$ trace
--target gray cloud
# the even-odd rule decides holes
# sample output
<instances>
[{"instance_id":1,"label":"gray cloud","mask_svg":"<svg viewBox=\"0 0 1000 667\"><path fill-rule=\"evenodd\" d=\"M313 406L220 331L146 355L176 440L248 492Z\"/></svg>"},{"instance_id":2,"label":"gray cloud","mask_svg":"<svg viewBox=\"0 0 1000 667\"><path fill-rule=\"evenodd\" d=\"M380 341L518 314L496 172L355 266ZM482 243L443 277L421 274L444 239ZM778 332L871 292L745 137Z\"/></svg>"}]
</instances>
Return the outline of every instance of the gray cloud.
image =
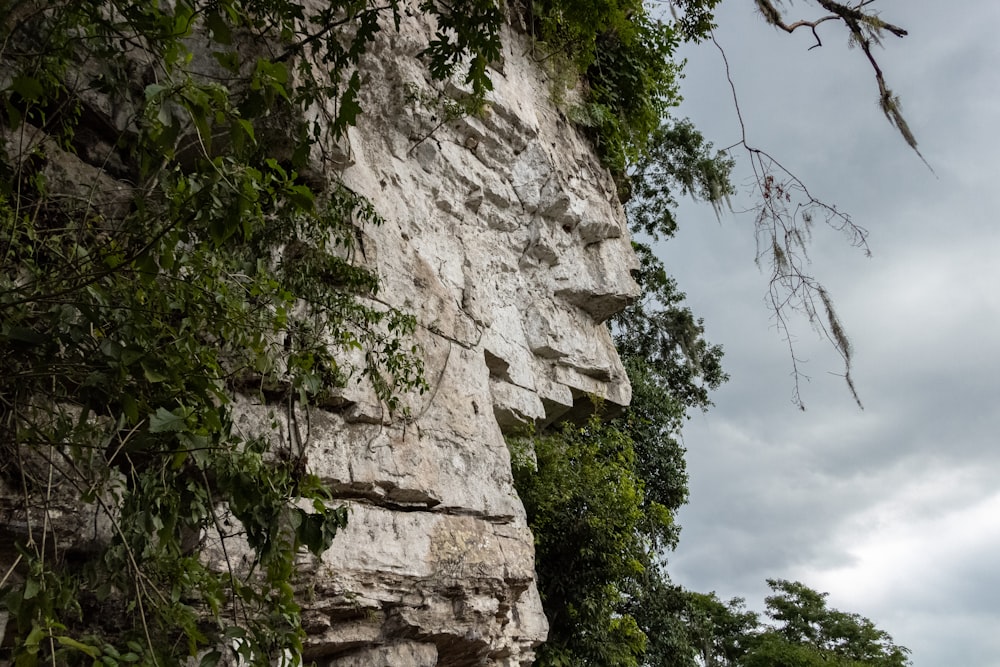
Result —
<instances>
[{"instance_id":1,"label":"gray cloud","mask_svg":"<svg viewBox=\"0 0 1000 667\"><path fill-rule=\"evenodd\" d=\"M1000 446L1000 227L992 195L1000 168L1000 91L996 86L1000 44L993 33L1000 20L1000 2L973 0L957 6L928 0L884 1L884 17L910 28L910 38L888 42L882 62L936 177L912 154L877 110L875 86L862 55L833 33L813 52L805 35L786 36L761 25L748 3L723 3L718 35L729 56L751 142L770 151L803 178L817 194L835 201L871 231L874 258L866 259L832 233L817 232L813 269L831 290L856 345L855 378L867 410L857 411L841 381L837 355L802 322L794 332L810 381L802 387L808 412L794 410L788 353L762 301L767 279L755 266L751 217L726 215L719 223L709 208L684 204L678 237L658 248L698 315L705 317L709 340L724 345L731 382L717 393L713 411L693 417L686 431L692 502L681 513L681 546L670 558L674 578L692 588L747 598L752 607L762 607L766 577L798 578L831 594L832 605L869 616L912 650L915 667L996 667L1000 653L997 593L1000 589ZM684 112L720 147L740 136L721 65L713 46L691 49ZM790 9L805 12L809 4L796 2Z\"/></svg>"}]
</instances>

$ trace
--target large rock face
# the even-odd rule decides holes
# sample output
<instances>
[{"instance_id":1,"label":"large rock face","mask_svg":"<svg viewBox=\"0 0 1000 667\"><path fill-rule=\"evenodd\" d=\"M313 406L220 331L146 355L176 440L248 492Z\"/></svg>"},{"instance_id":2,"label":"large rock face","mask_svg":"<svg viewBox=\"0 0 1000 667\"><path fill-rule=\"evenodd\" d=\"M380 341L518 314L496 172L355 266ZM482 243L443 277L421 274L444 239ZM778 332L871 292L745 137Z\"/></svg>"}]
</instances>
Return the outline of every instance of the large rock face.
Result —
<instances>
[{"instance_id":1,"label":"large rock face","mask_svg":"<svg viewBox=\"0 0 1000 667\"><path fill-rule=\"evenodd\" d=\"M627 405L631 389L603 321L638 293L629 271L636 266L614 185L587 142L551 103L546 74L531 58L527 39L514 32L505 33L503 62L491 73L495 89L482 116L446 120L445 101L460 90L433 82L418 56L433 28L414 17L397 32L387 28L365 62L364 111L348 139L313 156L314 174L338 179L371 201L386 223L362 229L357 258L379 272L383 303L417 314L416 342L424 355L429 391L404 397L407 410L390 415L364 386L351 385L339 405L313 409L309 417L308 462L350 508L349 524L322 559L303 563L307 661L329 666L529 665L534 649L547 633L534 578L533 540L513 484L504 434L529 423L542 425L587 414L596 395L612 405ZM266 408L245 402L245 420L262 419Z\"/></svg>"},{"instance_id":2,"label":"large rock face","mask_svg":"<svg viewBox=\"0 0 1000 667\"><path fill-rule=\"evenodd\" d=\"M337 170L346 184L370 199L387 223L364 231L363 253L381 276L385 301L418 315L430 391L409 398L410 419L393 421L363 393L351 396L348 408L313 416L309 464L352 504L350 523L312 575L315 591L309 610L309 657L330 656L329 665L527 665L547 629L534 581L533 541L512 482L504 432L528 422L545 424L590 410L592 394L622 406L630 400L630 387L603 321L638 293L629 271L636 267L615 188L588 144L553 105L544 72L530 59L528 42L513 32L505 35L504 63L492 75L495 89L485 114L444 122L437 90L417 56L431 28L414 21L386 37L367 62L371 93L349 142L323 158L322 168Z\"/></svg>"}]
</instances>

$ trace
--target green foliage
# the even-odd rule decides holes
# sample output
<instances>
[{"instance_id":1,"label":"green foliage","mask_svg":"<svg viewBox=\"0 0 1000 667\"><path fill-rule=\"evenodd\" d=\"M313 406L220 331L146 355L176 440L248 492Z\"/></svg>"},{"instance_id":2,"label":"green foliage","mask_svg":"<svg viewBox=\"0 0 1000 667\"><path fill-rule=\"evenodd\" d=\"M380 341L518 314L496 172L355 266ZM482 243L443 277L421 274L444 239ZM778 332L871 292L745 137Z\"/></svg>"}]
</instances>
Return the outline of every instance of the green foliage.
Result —
<instances>
[{"instance_id":1,"label":"green foliage","mask_svg":"<svg viewBox=\"0 0 1000 667\"><path fill-rule=\"evenodd\" d=\"M720 662L726 665L736 665L755 641L755 635L760 623L759 614L746 610L744 599L734 598L725 603L719 600L714 593L706 594L688 592L689 607L685 614L689 621L695 650L705 662Z\"/></svg>"},{"instance_id":2,"label":"green foliage","mask_svg":"<svg viewBox=\"0 0 1000 667\"><path fill-rule=\"evenodd\" d=\"M680 42L671 26L651 18L643 9L629 18L630 30L610 30L599 37L595 58L585 72L589 86L588 105L604 113L589 112L600 121L592 127L597 148L609 168L616 173L623 173L646 153L651 137L669 108L679 103L680 95L676 85L680 69L671 56Z\"/></svg>"},{"instance_id":3,"label":"green foliage","mask_svg":"<svg viewBox=\"0 0 1000 667\"><path fill-rule=\"evenodd\" d=\"M721 367L722 347L705 342L703 321L695 318L691 310L683 304L685 295L678 290L676 282L667 275L664 266L647 245L635 243L634 247L641 266L634 275L642 290L642 297L611 319L616 347L624 360L644 367L652 380L658 383L672 398L685 408L705 409L710 405L709 391L715 389L728 379ZM674 421L671 414L663 412L669 424Z\"/></svg>"},{"instance_id":4,"label":"green foliage","mask_svg":"<svg viewBox=\"0 0 1000 667\"><path fill-rule=\"evenodd\" d=\"M721 0L668 0L671 13L676 24L676 28L686 40L698 42L705 37L716 27L714 21L714 10Z\"/></svg>"},{"instance_id":5,"label":"green foliage","mask_svg":"<svg viewBox=\"0 0 1000 667\"><path fill-rule=\"evenodd\" d=\"M493 89L486 70L489 65L500 59L501 49L499 30L504 18L500 6L492 0L466 0L453 6L437 0L423 0L420 5L421 10L437 18L437 32L424 53L430 57L430 71L435 78L443 80L449 77L463 60L468 60L468 69L464 82L471 85L473 98L481 103L486 92Z\"/></svg>"},{"instance_id":6,"label":"green foliage","mask_svg":"<svg viewBox=\"0 0 1000 667\"><path fill-rule=\"evenodd\" d=\"M570 110L570 118L588 130L605 164L618 178L624 200L629 196L628 182L634 166L648 159L655 145L662 141L660 125L681 98L677 87L682 64L673 57L681 41L699 41L713 28L712 13L719 0L687 0L671 3L674 21L667 21L639 0L538 0L530 4L539 44L547 53L545 57L574 64L584 84L581 104Z\"/></svg>"},{"instance_id":7,"label":"green foliage","mask_svg":"<svg viewBox=\"0 0 1000 667\"><path fill-rule=\"evenodd\" d=\"M323 553L348 517L305 466L306 429L298 421L348 382L369 382L389 410L397 409L399 392L424 387L418 350L407 341L416 323L409 315L377 305L378 280L353 260L357 229L380 221L368 201L308 170L315 144L342 133L360 114L358 60L387 19L399 24L399 3L333 2L317 7L289 0L181 0L171 3L83 1L9 4L3 9L0 172L0 470L4 485L18 490L28 532L17 541L17 567L3 577L2 604L11 612L15 665L77 662L174 664L200 654L206 666L222 658L216 647L231 644L247 662L262 664L300 648L302 633L294 595L296 556ZM431 73L444 78L465 62L474 96L489 90L484 66L498 55L499 11L490 1L451 6L428 2L421 9L436 16L443 30L425 51ZM94 532L93 553L61 552L49 521L59 502L91 505L107 533ZM236 393L255 395L275 409L269 429L240 426ZM212 565L197 552L202 542L211 542L225 565ZM303 122L316 107L328 110L325 118Z\"/></svg>"},{"instance_id":8,"label":"green foliage","mask_svg":"<svg viewBox=\"0 0 1000 667\"><path fill-rule=\"evenodd\" d=\"M651 588L637 615L641 622L654 621L652 636L667 623L683 622L679 630L671 634L672 642L652 642L647 653L647 665L686 667L698 664L712 664L733 667L817 667L831 665L842 667L907 667L909 650L893 643L891 636L860 615L843 612L826 607L825 596L800 583L781 580L767 580L775 594L766 598L767 615L772 623L762 621L759 615L746 609L743 599L736 598L724 604L713 594L699 594L662 586Z\"/></svg>"},{"instance_id":9,"label":"green foliage","mask_svg":"<svg viewBox=\"0 0 1000 667\"><path fill-rule=\"evenodd\" d=\"M636 474L633 442L625 433L595 416L583 428L566 425L557 433L532 438L536 463L515 465L514 477L535 536L537 574L543 605L550 624L549 640L538 651L537 665L637 665L646 639L631 617L620 613L624 601L643 575L648 554L648 543L644 538L644 529L651 517L643 509L643 486ZM514 445L524 449L524 441Z\"/></svg>"},{"instance_id":10,"label":"green foliage","mask_svg":"<svg viewBox=\"0 0 1000 667\"><path fill-rule=\"evenodd\" d=\"M647 533L655 551L676 547L681 527L673 522L672 516L688 499L688 481L684 449L680 442L680 430L683 424L684 408L665 386L657 381L648 365L634 358L625 359L626 369L632 382L633 392L632 402L624 415L615 422L633 440L635 453L635 472L644 485L643 507L648 512L668 518L647 527Z\"/></svg>"},{"instance_id":11,"label":"green foliage","mask_svg":"<svg viewBox=\"0 0 1000 667\"><path fill-rule=\"evenodd\" d=\"M636 163L630 174L631 197L626 206L630 228L634 234L642 233L656 240L673 236L677 225L674 215L678 196L687 196L710 203L718 213L733 191L731 183L732 158L722 152L712 153L712 147L688 120L664 120L649 139L648 149Z\"/></svg>"},{"instance_id":12,"label":"green foliage","mask_svg":"<svg viewBox=\"0 0 1000 667\"><path fill-rule=\"evenodd\" d=\"M746 667L762 667L767 664L782 667L802 667L831 664L846 667L904 667L911 663L907 657L909 650L895 644L888 633L877 628L872 621L857 614L844 612L827 607L825 593L820 593L798 582L769 579L768 583L775 594L766 598L767 615L777 624L759 634L756 645L747 657Z\"/></svg>"},{"instance_id":13,"label":"green foliage","mask_svg":"<svg viewBox=\"0 0 1000 667\"><path fill-rule=\"evenodd\" d=\"M689 644L690 625L685 613L688 608L688 593L680 587L671 584L662 571L652 571L642 586L626 605L626 612L635 619L647 638L646 648L640 664L646 667L695 667L694 657Z\"/></svg>"}]
</instances>

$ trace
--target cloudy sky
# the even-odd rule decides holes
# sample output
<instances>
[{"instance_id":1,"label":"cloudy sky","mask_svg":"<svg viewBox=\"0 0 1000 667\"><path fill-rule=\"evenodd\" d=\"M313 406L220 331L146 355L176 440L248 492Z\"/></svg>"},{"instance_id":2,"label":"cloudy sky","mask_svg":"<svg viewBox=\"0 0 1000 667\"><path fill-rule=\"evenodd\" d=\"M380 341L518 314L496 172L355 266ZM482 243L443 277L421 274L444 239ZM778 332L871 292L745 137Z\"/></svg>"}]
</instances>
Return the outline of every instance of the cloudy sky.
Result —
<instances>
[{"instance_id":1,"label":"cloudy sky","mask_svg":"<svg viewBox=\"0 0 1000 667\"><path fill-rule=\"evenodd\" d=\"M753 216L725 214L719 222L709 207L684 204L679 235L658 248L697 312L706 322L709 340L724 345L731 381L715 395L716 408L692 419L686 432L692 501L681 513L682 543L671 559L674 579L694 589L747 598L750 608L762 609L767 577L797 579L829 594L833 607L866 615L910 649L915 667L1000 667L1000 232L995 201L1000 164L1000 1L878 0L884 18L911 31L906 39L888 38L880 57L891 88L897 93L933 175L880 114L871 67L832 21L821 26L824 47L808 51L813 40L805 30L789 35L764 26L749 0L726 0L719 9L717 37L728 54L750 140L794 170L816 195L833 201L869 231L873 257L866 258L835 233L815 234L812 269L831 291L855 347L855 381L866 410L856 408L840 376L839 357L803 323L796 332L796 344L811 380L802 387L807 412L794 408L788 352L763 303L767 277L754 266ZM738 140L739 131L719 52L708 43L684 51L689 60L682 110L721 148ZM819 17L814 2L785 3L791 19Z\"/></svg>"}]
</instances>

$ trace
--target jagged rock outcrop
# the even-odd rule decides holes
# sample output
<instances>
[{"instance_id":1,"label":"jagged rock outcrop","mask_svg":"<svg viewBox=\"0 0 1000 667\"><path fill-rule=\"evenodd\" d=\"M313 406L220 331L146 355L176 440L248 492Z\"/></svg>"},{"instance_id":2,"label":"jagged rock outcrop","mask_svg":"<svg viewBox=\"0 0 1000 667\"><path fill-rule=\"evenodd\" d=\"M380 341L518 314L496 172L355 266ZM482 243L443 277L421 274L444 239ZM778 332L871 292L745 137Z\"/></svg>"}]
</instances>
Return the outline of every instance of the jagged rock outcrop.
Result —
<instances>
[{"instance_id":1,"label":"jagged rock outcrop","mask_svg":"<svg viewBox=\"0 0 1000 667\"><path fill-rule=\"evenodd\" d=\"M615 186L586 140L553 105L545 71L531 59L529 39L510 29L504 35L504 56L491 73L494 87L483 115L446 120L442 101L461 89L432 82L420 55L433 26L413 16L397 31L387 28L364 60L363 113L346 141L328 145L311 157L314 178L337 178L371 201L386 223L361 229L356 258L379 273L383 303L415 314L419 323L415 341L423 355L430 390L402 398L407 410L390 414L364 386L351 385L337 403L313 409L299 421L308 422L306 452L309 465L350 508L349 524L321 559L303 559L301 589L307 638L304 658L325 666L528 665L547 630L534 580L533 540L513 484L505 435L529 423L543 425L588 414L594 395L613 405L627 405L631 389L604 322L638 293L630 271L636 267ZM240 411L250 428L268 410L246 398ZM69 508L63 537L70 543L78 519ZM77 157L50 164L77 165Z\"/></svg>"},{"instance_id":2,"label":"jagged rock outcrop","mask_svg":"<svg viewBox=\"0 0 1000 667\"><path fill-rule=\"evenodd\" d=\"M363 395L351 396L348 409L313 416L309 463L351 502L351 522L312 575L316 591L309 610L311 656L346 654L328 665L514 665L528 662L546 627L534 582L532 539L513 486L503 432L528 422L544 424L592 410L590 395L624 406L631 389L603 321L637 294L629 271L636 266L614 184L585 140L552 104L544 71L531 60L528 41L512 31L505 35L504 61L492 75L495 88L484 116L440 122L441 110L420 100L436 99L436 90L418 56L430 27L411 20L398 34L390 32L366 62L370 94L350 142L322 166L340 170L345 183L370 199L387 224L365 231L364 252L381 276L387 303L417 313L431 391L410 398L412 421L391 421Z\"/></svg>"}]
</instances>

